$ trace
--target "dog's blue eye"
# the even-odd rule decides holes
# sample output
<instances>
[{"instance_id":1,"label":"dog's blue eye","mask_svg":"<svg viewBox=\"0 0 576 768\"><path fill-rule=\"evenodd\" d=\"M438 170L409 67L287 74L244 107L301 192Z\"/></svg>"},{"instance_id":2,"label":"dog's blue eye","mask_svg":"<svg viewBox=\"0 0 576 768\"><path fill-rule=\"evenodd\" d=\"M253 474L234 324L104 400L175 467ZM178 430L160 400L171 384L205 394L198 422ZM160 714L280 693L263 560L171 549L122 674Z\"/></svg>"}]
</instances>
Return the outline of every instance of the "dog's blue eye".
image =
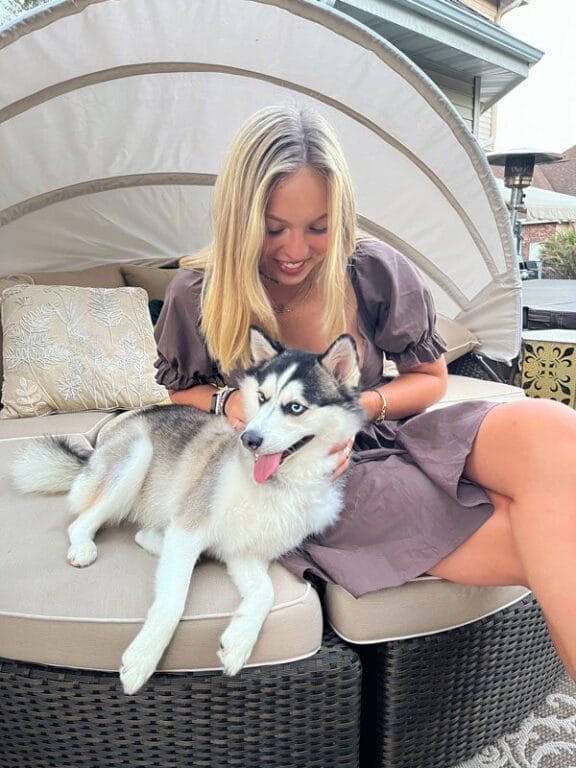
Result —
<instances>
[{"instance_id":1,"label":"dog's blue eye","mask_svg":"<svg viewBox=\"0 0 576 768\"><path fill-rule=\"evenodd\" d=\"M267 400L267 399L261 391L260 390L257 394L258 398L258 401L260 405L264 404Z\"/></svg>"},{"instance_id":2,"label":"dog's blue eye","mask_svg":"<svg viewBox=\"0 0 576 768\"><path fill-rule=\"evenodd\" d=\"M284 407L285 411L293 415L299 415L305 412L308 409L300 403L295 401L290 403L289 403Z\"/></svg>"}]
</instances>

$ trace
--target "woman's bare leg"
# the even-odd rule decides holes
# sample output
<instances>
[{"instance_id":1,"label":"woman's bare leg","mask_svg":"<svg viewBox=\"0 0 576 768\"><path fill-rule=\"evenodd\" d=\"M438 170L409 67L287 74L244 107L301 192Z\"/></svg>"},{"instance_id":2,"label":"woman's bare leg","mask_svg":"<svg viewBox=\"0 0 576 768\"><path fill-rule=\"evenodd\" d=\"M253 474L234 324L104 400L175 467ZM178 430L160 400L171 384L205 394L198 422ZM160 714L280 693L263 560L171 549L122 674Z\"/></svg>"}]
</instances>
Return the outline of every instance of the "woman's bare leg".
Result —
<instances>
[{"instance_id":1,"label":"woman's bare leg","mask_svg":"<svg viewBox=\"0 0 576 768\"><path fill-rule=\"evenodd\" d=\"M484 585L520 583L530 587L541 605L554 642L569 674L576 680L576 411L549 400L527 400L498 405L488 413L481 426L465 469L465 475L491 491L496 510L494 516L468 540L433 568L429 573L454 581Z\"/></svg>"}]
</instances>

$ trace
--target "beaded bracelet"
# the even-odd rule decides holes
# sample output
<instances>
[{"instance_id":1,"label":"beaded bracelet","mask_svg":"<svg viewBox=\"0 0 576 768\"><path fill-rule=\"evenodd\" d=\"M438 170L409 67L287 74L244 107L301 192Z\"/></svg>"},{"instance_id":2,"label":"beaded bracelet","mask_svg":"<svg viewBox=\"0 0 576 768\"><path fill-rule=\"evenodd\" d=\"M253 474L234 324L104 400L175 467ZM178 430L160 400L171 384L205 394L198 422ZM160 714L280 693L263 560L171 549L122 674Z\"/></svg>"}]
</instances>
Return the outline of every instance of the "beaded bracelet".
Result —
<instances>
[{"instance_id":1,"label":"beaded bracelet","mask_svg":"<svg viewBox=\"0 0 576 768\"><path fill-rule=\"evenodd\" d=\"M223 387L218 389L211 397L210 413L217 415L225 415L225 406L227 401L232 394L238 390L238 388L232 387Z\"/></svg>"},{"instance_id":2,"label":"beaded bracelet","mask_svg":"<svg viewBox=\"0 0 576 768\"><path fill-rule=\"evenodd\" d=\"M228 401L233 394L240 390L236 387L230 387L223 392L221 400L221 414L226 416L225 408Z\"/></svg>"},{"instance_id":3,"label":"beaded bracelet","mask_svg":"<svg viewBox=\"0 0 576 768\"><path fill-rule=\"evenodd\" d=\"M380 396L381 402L381 409L379 413L373 421L377 425L381 425L385 421L386 417L387 405L387 401L385 397L382 392L378 389L375 388L370 390L376 393Z\"/></svg>"}]
</instances>

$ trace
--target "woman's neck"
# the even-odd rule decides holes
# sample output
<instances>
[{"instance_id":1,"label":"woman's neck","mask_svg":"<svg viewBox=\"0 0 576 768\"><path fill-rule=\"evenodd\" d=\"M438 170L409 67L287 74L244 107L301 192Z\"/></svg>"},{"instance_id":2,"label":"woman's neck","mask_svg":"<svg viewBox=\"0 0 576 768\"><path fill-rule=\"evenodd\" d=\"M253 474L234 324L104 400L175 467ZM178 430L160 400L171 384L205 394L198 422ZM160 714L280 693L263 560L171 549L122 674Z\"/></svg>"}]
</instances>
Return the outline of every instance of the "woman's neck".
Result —
<instances>
[{"instance_id":1,"label":"woman's neck","mask_svg":"<svg viewBox=\"0 0 576 768\"><path fill-rule=\"evenodd\" d=\"M270 299L275 313L282 314L292 311L306 304L312 299L317 297L318 293L318 289L316 277L313 273L309 274L302 282L294 286L287 286L272 278L264 272L260 271L262 282Z\"/></svg>"}]
</instances>

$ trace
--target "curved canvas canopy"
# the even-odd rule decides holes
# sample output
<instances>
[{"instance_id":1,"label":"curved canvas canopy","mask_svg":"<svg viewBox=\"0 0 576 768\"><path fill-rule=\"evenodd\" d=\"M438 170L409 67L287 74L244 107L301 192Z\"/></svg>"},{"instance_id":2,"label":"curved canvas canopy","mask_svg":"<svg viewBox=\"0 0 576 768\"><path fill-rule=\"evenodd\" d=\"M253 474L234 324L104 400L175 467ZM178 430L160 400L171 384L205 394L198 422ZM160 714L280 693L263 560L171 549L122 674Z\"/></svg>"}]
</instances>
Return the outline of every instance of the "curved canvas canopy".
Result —
<instances>
[{"instance_id":1,"label":"curved canvas canopy","mask_svg":"<svg viewBox=\"0 0 576 768\"><path fill-rule=\"evenodd\" d=\"M323 5L299 0L63 0L21 20L0 34L0 273L69 269L115 261L161 262L193 251L209 240L211 190L226 147L241 123L259 107L280 103L310 105L325 115L338 133L348 157L357 194L361 228L403 251L420 269L433 292L439 312L462 322L481 339L481 352L500 361L514 358L520 342L520 285L508 217L485 157L451 105L431 82L397 50L361 26Z\"/></svg>"},{"instance_id":2,"label":"curved canvas canopy","mask_svg":"<svg viewBox=\"0 0 576 768\"><path fill-rule=\"evenodd\" d=\"M576 196L564 194L535 187L529 187L523 190L525 196L523 205L527 211L523 223L532 223L540 221L561 222L576 222ZM506 202L510 200L510 190L505 187L502 179L495 179L500 192Z\"/></svg>"}]
</instances>

